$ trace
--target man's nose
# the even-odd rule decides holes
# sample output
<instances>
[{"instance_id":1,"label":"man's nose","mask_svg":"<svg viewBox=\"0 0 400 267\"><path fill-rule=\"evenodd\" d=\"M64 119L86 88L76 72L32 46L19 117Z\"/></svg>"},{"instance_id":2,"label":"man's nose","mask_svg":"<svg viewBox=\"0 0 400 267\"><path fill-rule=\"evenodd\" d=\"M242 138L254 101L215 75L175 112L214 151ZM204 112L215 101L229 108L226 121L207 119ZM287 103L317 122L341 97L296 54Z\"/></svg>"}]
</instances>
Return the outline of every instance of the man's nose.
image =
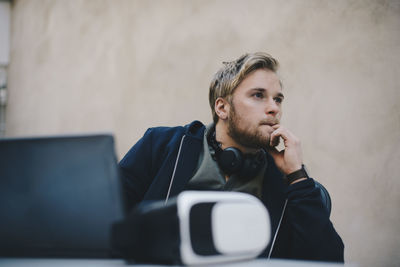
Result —
<instances>
[{"instance_id":1,"label":"man's nose","mask_svg":"<svg viewBox=\"0 0 400 267\"><path fill-rule=\"evenodd\" d=\"M279 113L280 109L280 108L277 102L272 98L269 98L266 104L265 111L267 115L270 115L275 116Z\"/></svg>"}]
</instances>

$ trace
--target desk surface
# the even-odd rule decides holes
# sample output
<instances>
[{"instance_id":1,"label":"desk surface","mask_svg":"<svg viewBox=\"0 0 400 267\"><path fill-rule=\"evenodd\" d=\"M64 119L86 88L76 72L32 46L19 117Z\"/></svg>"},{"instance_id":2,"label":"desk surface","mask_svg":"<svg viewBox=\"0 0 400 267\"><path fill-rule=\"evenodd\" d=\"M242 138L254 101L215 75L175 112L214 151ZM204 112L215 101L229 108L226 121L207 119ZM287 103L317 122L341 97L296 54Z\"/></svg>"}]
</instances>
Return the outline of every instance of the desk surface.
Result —
<instances>
[{"instance_id":1,"label":"desk surface","mask_svg":"<svg viewBox=\"0 0 400 267\"><path fill-rule=\"evenodd\" d=\"M128 266L155 267L166 266L164 265L142 264L127 264L124 260L116 259L111 260L105 259L50 259L6 258L0 258L0 266L15 267L23 267L27 266L34 267L44 267L51 266L62 267L71 266L78 267L82 266L89 267L94 266L98 267L109 266ZM259 259L254 260L214 265L205 265L208 267L212 267L216 266L223 267L239 267L243 266L250 267L300 267L331 267L344 266L339 264L318 262L303 261L283 260L272 259L274 260ZM355 267L357 265L347 264L345 266L351 266Z\"/></svg>"}]
</instances>

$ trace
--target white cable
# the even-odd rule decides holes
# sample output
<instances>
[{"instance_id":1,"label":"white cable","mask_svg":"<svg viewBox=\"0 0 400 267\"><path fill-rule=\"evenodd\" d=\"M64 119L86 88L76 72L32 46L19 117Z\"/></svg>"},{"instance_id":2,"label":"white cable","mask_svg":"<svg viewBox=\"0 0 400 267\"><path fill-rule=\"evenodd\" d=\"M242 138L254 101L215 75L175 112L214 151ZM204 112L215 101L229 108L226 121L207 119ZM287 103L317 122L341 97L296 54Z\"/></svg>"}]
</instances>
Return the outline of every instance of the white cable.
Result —
<instances>
[{"instance_id":1,"label":"white cable","mask_svg":"<svg viewBox=\"0 0 400 267\"><path fill-rule=\"evenodd\" d=\"M271 246L267 259L270 259L274 245L275 242L277 237L278 232L280 228L281 224L284 214L285 210L287 205L288 199L286 199L284 205L280 220L272 242Z\"/></svg>"},{"instance_id":2,"label":"white cable","mask_svg":"<svg viewBox=\"0 0 400 267\"><path fill-rule=\"evenodd\" d=\"M177 166L177 165L181 151L182 146L184 138L185 138L185 135L184 135L181 140L177 156L173 172L170 183L169 187L165 201L164 205L165 204L166 204L169 198L170 193L172 186L173 181L174 179Z\"/></svg>"}]
</instances>

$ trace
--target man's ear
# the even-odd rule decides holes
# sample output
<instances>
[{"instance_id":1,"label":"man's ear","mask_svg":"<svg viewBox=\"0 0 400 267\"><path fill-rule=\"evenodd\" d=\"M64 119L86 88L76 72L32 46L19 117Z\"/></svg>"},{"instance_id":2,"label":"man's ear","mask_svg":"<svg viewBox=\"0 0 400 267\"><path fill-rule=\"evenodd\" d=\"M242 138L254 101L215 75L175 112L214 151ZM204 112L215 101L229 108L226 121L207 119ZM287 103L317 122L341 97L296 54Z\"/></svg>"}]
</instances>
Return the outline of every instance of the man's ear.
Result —
<instances>
[{"instance_id":1,"label":"man's ear","mask_svg":"<svg viewBox=\"0 0 400 267\"><path fill-rule=\"evenodd\" d=\"M230 106L227 100L223 98L220 97L216 99L215 104L215 111L220 120L226 120L228 117Z\"/></svg>"}]
</instances>

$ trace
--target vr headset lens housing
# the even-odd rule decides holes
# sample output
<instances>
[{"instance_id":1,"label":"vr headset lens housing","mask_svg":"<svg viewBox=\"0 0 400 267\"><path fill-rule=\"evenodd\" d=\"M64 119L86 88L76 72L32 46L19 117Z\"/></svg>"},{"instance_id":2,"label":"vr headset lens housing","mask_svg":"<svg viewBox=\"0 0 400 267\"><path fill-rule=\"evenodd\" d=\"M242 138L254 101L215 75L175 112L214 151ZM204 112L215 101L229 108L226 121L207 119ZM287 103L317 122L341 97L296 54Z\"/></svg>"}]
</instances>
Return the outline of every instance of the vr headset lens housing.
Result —
<instances>
[{"instance_id":1,"label":"vr headset lens housing","mask_svg":"<svg viewBox=\"0 0 400 267\"><path fill-rule=\"evenodd\" d=\"M247 194L235 192L207 192L187 191L180 194L177 198L178 215L180 224L180 232L181 238L180 247L181 261L185 264L192 264L215 263L235 260L248 259L256 257L264 250L268 243L270 238L270 222L268 212L262 203L256 198Z\"/></svg>"}]
</instances>

